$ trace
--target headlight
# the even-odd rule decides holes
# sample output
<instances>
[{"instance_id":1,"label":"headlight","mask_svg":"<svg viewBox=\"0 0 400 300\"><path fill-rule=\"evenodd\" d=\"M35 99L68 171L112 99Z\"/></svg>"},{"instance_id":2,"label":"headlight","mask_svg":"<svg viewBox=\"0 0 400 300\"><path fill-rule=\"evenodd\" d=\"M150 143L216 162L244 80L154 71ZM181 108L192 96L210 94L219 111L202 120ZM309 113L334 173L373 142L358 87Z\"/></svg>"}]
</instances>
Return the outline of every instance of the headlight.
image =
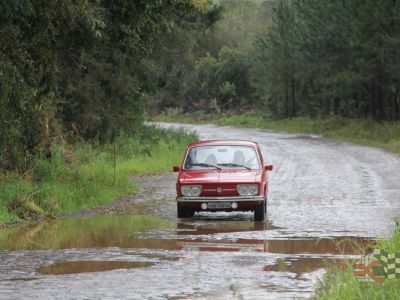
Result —
<instances>
[{"instance_id":1,"label":"headlight","mask_svg":"<svg viewBox=\"0 0 400 300\"><path fill-rule=\"evenodd\" d=\"M199 185L182 185L181 187L181 191L184 196L199 196L202 190L202 187Z\"/></svg>"},{"instance_id":2,"label":"headlight","mask_svg":"<svg viewBox=\"0 0 400 300\"><path fill-rule=\"evenodd\" d=\"M237 187L237 191L238 191L240 195L245 196L254 195L258 194L258 185L256 184L238 184Z\"/></svg>"}]
</instances>

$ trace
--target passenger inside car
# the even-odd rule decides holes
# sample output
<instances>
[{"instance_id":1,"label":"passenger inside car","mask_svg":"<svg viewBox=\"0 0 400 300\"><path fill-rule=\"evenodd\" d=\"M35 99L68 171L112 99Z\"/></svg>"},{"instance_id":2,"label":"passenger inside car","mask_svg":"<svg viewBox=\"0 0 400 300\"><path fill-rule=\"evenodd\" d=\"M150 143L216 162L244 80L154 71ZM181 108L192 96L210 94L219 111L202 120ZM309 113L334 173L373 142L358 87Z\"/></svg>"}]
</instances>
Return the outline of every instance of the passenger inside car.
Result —
<instances>
[{"instance_id":1,"label":"passenger inside car","mask_svg":"<svg viewBox=\"0 0 400 300\"><path fill-rule=\"evenodd\" d=\"M233 164L244 165L245 163L245 157L242 151L238 150L236 151L235 151L233 160Z\"/></svg>"}]
</instances>

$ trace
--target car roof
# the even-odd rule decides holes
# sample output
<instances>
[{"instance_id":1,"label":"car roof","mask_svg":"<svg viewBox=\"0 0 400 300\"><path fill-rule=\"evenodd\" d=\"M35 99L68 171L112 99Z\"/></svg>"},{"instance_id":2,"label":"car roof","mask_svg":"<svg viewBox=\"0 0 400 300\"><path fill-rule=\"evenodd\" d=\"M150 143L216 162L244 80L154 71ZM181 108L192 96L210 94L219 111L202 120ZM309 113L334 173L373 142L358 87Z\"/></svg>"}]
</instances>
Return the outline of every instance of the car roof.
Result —
<instances>
[{"instance_id":1,"label":"car roof","mask_svg":"<svg viewBox=\"0 0 400 300\"><path fill-rule=\"evenodd\" d=\"M199 141L189 144L188 147L200 146L217 145L230 145L247 146L256 147L258 144L256 142L247 140L227 139L223 139L225 140L209 140Z\"/></svg>"}]
</instances>

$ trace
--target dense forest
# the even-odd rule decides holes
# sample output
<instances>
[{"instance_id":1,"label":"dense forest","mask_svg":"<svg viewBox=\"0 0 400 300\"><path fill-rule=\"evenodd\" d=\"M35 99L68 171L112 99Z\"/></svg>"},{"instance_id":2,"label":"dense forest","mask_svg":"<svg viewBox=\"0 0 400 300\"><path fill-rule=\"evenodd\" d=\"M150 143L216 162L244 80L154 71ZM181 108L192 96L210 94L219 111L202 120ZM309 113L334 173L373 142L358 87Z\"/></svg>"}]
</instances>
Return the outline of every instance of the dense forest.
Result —
<instances>
[{"instance_id":1,"label":"dense forest","mask_svg":"<svg viewBox=\"0 0 400 300\"><path fill-rule=\"evenodd\" d=\"M371 0L363 1L355 0L333 1L296 0L256 1L226 1L219 1L222 10L221 17L207 34L209 44L204 47L202 56L193 61L193 74L189 75L193 89L187 84L179 85L173 94L174 104L189 112L197 108L218 111L235 108L251 108L262 112L267 118L289 118L297 116L323 117L334 115L352 118L373 118L377 120L398 120L400 116L399 100L400 82L400 2L395 0ZM160 102L164 105L173 105L164 94ZM173 78L174 73L169 73L165 78Z\"/></svg>"},{"instance_id":2,"label":"dense forest","mask_svg":"<svg viewBox=\"0 0 400 300\"><path fill-rule=\"evenodd\" d=\"M293 1L282 1L276 6L271 29L268 33L257 37L255 44L257 51L258 71L265 84L265 93L260 95L265 99L266 108L272 116L291 117L298 115L323 116L331 114L349 117L371 117L377 119L399 119L400 63L400 2L395 0L355 0L333 1L291 0Z\"/></svg>"},{"instance_id":3,"label":"dense forest","mask_svg":"<svg viewBox=\"0 0 400 300\"><path fill-rule=\"evenodd\" d=\"M155 50L162 45L165 33L172 34L177 31L182 35L192 31L201 32L213 23L218 10L215 6L204 1L170 0L151 1L143 0L120 0L78 1L17 0L13 1L0 1L0 167L4 169L27 169L36 155L51 157L51 144L58 138L70 143L79 138L109 142L116 134L134 132L143 121L145 96L151 92L153 83L150 61L145 61L146 56L157 55Z\"/></svg>"},{"instance_id":4,"label":"dense forest","mask_svg":"<svg viewBox=\"0 0 400 300\"><path fill-rule=\"evenodd\" d=\"M35 156L51 158L51 144L58 140L73 142L78 139L107 143L120 134L129 134L138 130L146 114L156 114L168 109L178 109L183 112L220 113L226 111L256 110L268 118L289 118L297 116L324 117L332 115L354 118L373 118L379 120L398 120L400 116L400 3L396 0L353 0L331 1L295 0L257 0L251 1L229 0L210 1L204 0L108 0L88 1L2 0L0 6L0 169L27 169Z\"/></svg>"}]
</instances>

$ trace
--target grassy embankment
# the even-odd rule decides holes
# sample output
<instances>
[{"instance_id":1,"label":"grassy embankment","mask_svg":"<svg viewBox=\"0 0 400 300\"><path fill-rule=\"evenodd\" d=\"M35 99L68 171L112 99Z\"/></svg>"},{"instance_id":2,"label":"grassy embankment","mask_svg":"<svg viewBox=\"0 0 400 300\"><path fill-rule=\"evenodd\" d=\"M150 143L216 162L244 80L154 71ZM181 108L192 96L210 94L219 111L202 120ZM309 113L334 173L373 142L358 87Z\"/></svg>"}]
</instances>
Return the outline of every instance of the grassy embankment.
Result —
<instances>
[{"instance_id":1,"label":"grassy embankment","mask_svg":"<svg viewBox=\"0 0 400 300\"><path fill-rule=\"evenodd\" d=\"M114 176L113 144L99 145L84 143L77 143L70 145L59 143L53 148L53 155L51 161L44 159L35 159L32 168L22 175L16 172L0 172L0 227L8 224L19 223L32 219L54 217L107 202L132 193L134 189L133 184L129 179L129 175L144 175L170 171L172 165L180 163L185 145L195 140L195 136L182 132L176 132L149 127L143 130L134 137L121 137L116 143L116 162L115 185Z\"/></svg>"},{"instance_id":2,"label":"grassy embankment","mask_svg":"<svg viewBox=\"0 0 400 300\"><path fill-rule=\"evenodd\" d=\"M154 118L152 120L157 121L174 122L197 123L211 123L219 125L232 125L240 127L258 128L275 130L280 131L309 133L318 134L330 138L366 145L383 148L393 153L400 154L400 122L379 122L368 119L348 119L340 117L331 117L324 119L314 119L302 117L280 120L270 120L254 113L246 113L238 115L231 115L223 116L196 114L188 115L184 115L175 110L169 110L169 111Z\"/></svg>"}]
</instances>

